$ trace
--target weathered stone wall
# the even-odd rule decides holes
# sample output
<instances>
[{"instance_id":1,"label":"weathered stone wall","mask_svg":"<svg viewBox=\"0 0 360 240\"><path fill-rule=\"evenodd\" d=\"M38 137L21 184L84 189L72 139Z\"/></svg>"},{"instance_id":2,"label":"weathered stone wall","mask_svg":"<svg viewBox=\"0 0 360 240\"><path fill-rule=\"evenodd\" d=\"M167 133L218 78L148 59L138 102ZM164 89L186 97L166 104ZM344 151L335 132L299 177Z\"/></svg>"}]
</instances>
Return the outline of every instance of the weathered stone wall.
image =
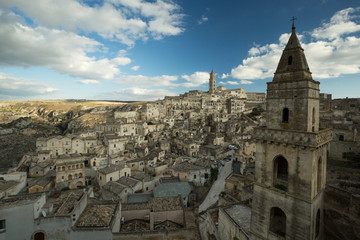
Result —
<instances>
[{"instance_id":1,"label":"weathered stone wall","mask_svg":"<svg viewBox=\"0 0 360 240\"><path fill-rule=\"evenodd\" d=\"M323 210L322 206L323 196L321 192L311 203L298 198L292 197L283 191L276 189L267 189L254 184L254 193L252 205L252 216L251 225L252 239L277 239L270 237L269 225L270 221L270 212L272 207L278 207L286 214L286 239L301 239L306 240L311 239L315 239L315 218L317 210L320 209L321 214ZM320 230L319 239L322 239L322 227L320 224ZM319 216L323 219L323 213Z\"/></svg>"},{"instance_id":2,"label":"weathered stone wall","mask_svg":"<svg viewBox=\"0 0 360 240\"><path fill-rule=\"evenodd\" d=\"M291 194L295 194L299 197L310 200L314 198L317 193L316 189L317 183L317 164L320 157L322 158L322 171L321 179L322 187L324 187L326 176L326 145L310 152L308 148L291 145L275 144L264 142L258 142L257 145L255 173L255 178L257 183L266 187L274 187L274 160L280 154L287 160L288 166L288 172L287 191Z\"/></svg>"},{"instance_id":3,"label":"weathered stone wall","mask_svg":"<svg viewBox=\"0 0 360 240\"><path fill-rule=\"evenodd\" d=\"M325 206L326 208L336 210L342 213L352 217L356 219L360 222L360 197L359 195L355 195L350 192L340 188L333 186L328 185L325 190Z\"/></svg>"},{"instance_id":4,"label":"weathered stone wall","mask_svg":"<svg viewBox=\"0 0 360 240\"><path fill-rule=\"evenodd\" d=\"M312 132L312 128L317 132L319 128L319 82L307 80L303 81L273 82L268 82L267 99L266 107L267 113L267 126L271 129L289 129ZM282 119L283 115L283 109L288 107L289 113L289 118L287 123L283 123ZM313 118L313 107L315 110L315 115Z\"/></svg>"},{"instance_id":5,"label":"weathered stone wall","mask_svg":"<svg viewBox=\"0 0 360 240\"><path fill-rule=\"evenodd\" d=\"M360 199L359 195L355 195L347 191L333 186L327 185L324 196L324 202L325 200L324 209L325 217L324 221L325 231L325 235L326 239L343 239L345 240L360 239Z\"/></svg>"}]
</instances>

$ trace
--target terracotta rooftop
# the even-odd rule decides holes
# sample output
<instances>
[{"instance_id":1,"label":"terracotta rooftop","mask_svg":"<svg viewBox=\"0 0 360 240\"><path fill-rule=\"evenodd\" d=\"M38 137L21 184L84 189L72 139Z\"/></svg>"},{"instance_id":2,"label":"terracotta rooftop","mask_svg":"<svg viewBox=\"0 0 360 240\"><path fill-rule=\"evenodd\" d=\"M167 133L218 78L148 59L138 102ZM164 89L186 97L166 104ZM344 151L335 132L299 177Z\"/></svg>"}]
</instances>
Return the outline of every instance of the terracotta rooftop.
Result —
<instances>
[{"instance_id":1,"label":"terracotta rooftop","mask_svg":"<svg viewBox=\"0 0 360 240\"><path fill-rule=\"evenodd\" d=\"M116 212L117 204L90 204L92 205L88 205L80 217L76 224L76 227L81 228L91 227L92 228L105 228L110 227L111 221Z\"/></svg>"},{"instance_id":2,"label":"terracotta rooftop","mask_svg":"<svg viewBox=\"0 0 360 240\"><path fill-rule=\"evenodd\" d=\"M11 180L9 181L0 180L0 192L6 191L6 190L11 188L16 185L20 183L19 182Z\"/></svg>"},{"instance_id":3,"label":"terracotta rooftop","mask_svg":"<svg viewBox=\"0 0 360 240\"><path fill-rule=\"evenodd\" d=\"M99 169L98 172L104 174L108 174L118 171L122 170L124 167L124 165L113 165L112 163L112 165Z\"/></svg>"},{"instance_id":4,"label":"terracotta rooftop","mask_svg":"<svg viewBox=\"0 0 360 240\"><path fill-rule=\"evenodd\" d=\"M150 224L148 221L142 220L135 219L128 221L121 225L121 232L137 232L146 231L150 231Z\"/></svg>"},{"instance_id":5,"label":"terracotta rooftop","mask_svg":"<svg viewBox=\"0 0 360 240\"><path fill-rule=\"evenodd\" d=\"M174 230L183 228L184 227L180 224L173 222L169 220L167 220L165 221L154 225L154 230Z\"/></svg>"},{"instance_id":6,"label":"terracotta rooftop","mask_svg":"<svg viewBox=\"0 0 360 240\"><path fill-rule=\"evenodd\" d=\"M117 194L121 194L122 191L128 187L117 182L110 181L106 183L102 188L106 190Z\"/></svg>"},{"instance_id":7,"label":"terracotta rooftop","mask_svg":"<svg viewBox=\"0 0 360 240\"><path fill-rule=\"evenodd\" d=\"M131 177L140 181L144 180L145 181L149 181L153 179L153 177L152 176L141 171L131 171Z\"/></svg>"},{"instance_id":8,"label":"terracotta rooftop","mask_svg":"<svg viewBox=\"0 0 360 240\"><path fill-rule=\"evenodd\" d=\"M43 193L36 193L32 194L28 194L11 196L0 200L0 208L2 207L6 207L12 205L20 205L29 203L38 200L41 196L42 198Z\"/></svg>"},{"instance_id":9,"label":"terracotta rooftop","mask_svg":"<svg viewBox=\"0 0 360 240\"><path fill-rule=\"evenodd\" d=\"M153 198L148 201L149 202L141 203L135 203L123 204L122 207L122 211L135 210L140 210L151 209L155 212L169 211L182 210L183 208L181 198L177 197L166 197L162 198Z\"/></svg>"},{"instance_id":10,"label":"terracotta rooftop","mask_svg":"<svg viewBox=\"0 0 360 240\"><path fill-rule=\"evenodd\" d=\"M131 188L135 186L140 182L139 180L126 176L124 176L120 178L117 182L123 185L127 186Z\"/></svg>"},{"instance_id":11,"label":"terracotta rooftop","mask_svg":"<svg viewBox=\"0 0 360 240\"><path fill-rule=\"evenodd\" d=\"M176 163L172 168L177 171L181 172L185 172L191 170L198 170L202 169L211 168L211 165L215 163L214 162L207 160L200 160L193 163L189 162L186 162Z\"/></svg>"},{"instance_id":12,"label":"terracotta rooftop","mask_svg":"<svg viewBox=\"0 0 360 240\"><path fill-rule=\"evenodd\" d=\"M71 214L72 210L74 209L74 205L78 203L79 199L80 200L84 193L83 189L78 189L80 190L71 190L63 192L61 194L58 198L52 199L51 200L53 203L53 208L54 210L52 214L57 215L67 215Z\"/></svg>"}]
</instances>

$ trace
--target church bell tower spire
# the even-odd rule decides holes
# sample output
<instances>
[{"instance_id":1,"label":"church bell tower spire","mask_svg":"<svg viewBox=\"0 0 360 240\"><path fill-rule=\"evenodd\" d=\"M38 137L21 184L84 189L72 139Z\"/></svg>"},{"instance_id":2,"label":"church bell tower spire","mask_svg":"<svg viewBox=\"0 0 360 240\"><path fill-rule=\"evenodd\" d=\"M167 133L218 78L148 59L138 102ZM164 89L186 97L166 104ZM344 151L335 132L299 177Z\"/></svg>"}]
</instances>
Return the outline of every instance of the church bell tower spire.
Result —
<instances>
[{"instance_id":1,"label":"church bell tower spire","mask_svg":"<svg viewBox=\"0 0 360 240\"><path fill-rule=\"evenodd\" d=\"M266 126L256 128L253 135L256 142L255 178L251 222L251 239L291 239L314 240L323 239L323 202L326 177L327 147L332 138L331 129L319 129L319 82L313 80L302 48L296 34L293 23L291 35L281 57L272 82L267 82L266 121Z\"/></svg>"}]
</instances>

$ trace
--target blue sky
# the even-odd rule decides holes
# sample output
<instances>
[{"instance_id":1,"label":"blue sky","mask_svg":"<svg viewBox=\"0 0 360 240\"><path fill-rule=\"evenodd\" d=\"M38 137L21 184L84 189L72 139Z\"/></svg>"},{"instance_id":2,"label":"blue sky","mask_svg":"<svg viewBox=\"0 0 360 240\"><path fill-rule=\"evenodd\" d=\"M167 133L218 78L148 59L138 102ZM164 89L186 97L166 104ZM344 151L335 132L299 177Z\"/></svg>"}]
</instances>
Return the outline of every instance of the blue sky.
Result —
<instances>
[{"instance_id":1,"label":"blue sky","mask_svg":"<svg viewBox=\"0 0 360 240\"><path fill-rule=\"evenodd\" d=\"M237 88L244 87L247 92L266 92L266 82L271 81L282 51L288 39L291 28L290 17L296 16L296 29L315 80L321 81L320 91L333 94L333 98L350 97L359 97L360 81L360 5L358 0L306 0L302 1L264 0L249 1L231 0L218 1L214 0L148 0L13 0L0 2L0 100L70 99L147 100L154 100L169 95L177 95L193 89L208 90L209 71L213 68L217 75L217 83L228 88Z\"/></svg>"}]
</instances>

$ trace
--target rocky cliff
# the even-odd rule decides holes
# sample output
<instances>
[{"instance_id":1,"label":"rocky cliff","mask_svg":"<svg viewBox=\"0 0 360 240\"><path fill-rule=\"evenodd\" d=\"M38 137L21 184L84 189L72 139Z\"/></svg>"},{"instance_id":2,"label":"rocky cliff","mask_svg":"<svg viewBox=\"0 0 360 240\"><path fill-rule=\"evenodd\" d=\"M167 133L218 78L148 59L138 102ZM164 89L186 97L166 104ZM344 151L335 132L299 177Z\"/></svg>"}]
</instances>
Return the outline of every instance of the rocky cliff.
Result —
<instances>
[{"instance_id":1,"label":"rocky cliff","mask_svg":"<svg viewBox=\"0 0 360 240\"><path fill-rule=\"evenodd\" d=\"M35 151L36 138L41 137L45 137L53 135L64 135L67 133L76 133L92 129L96 123L104 123L107 119L112 117L114 110L125 103L119 103L95 101L81 102L61 100L55 101L37 101L15 102L0 102L0 170L4 170L17 164L24 154Z\"/></svg>"}]
</instances>

